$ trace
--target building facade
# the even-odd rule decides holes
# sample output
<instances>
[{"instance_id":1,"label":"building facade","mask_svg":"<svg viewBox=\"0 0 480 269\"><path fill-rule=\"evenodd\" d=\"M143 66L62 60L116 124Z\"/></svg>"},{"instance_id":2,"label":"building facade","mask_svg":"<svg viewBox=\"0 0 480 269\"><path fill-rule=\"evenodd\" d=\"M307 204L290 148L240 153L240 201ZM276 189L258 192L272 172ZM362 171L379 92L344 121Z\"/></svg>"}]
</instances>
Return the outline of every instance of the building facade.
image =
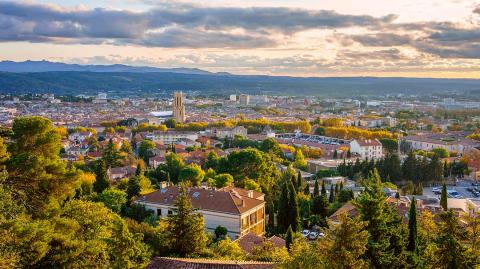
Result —
<instances>
[{"instance_id":1,"label":"building facade","mask_svg":"<svg viewBox=\"0 0 480 269\"><path fill-rule=\"evenodd\" d=\"M218 190L201 188L189 188L188 193L193 206L204 218L205 224L205 229L209 232L213 233L216 228L221 225L227 228L228 234L232 239L236 239L250 232L262 236L265 232L265 207L264 194L239 188L227 187ZM179 186L169 186L140 197L135 203L143 205L148 209L153 210L156 216L163 218L175 212L174 202L179 193Z\"/></svg>"},{"instance_id":2,"label":"building facade","mask_svg":"<svg viewBox=\"0 0 480 269\"><path fill-rule=\"evenodd\" d=\"M379 159L383 157L383 149L382 145L379 140L375 139L357 139L350 142L350 149L351 153L358 154L361 158L362 159Z\"/></svg>"}]
</instances>

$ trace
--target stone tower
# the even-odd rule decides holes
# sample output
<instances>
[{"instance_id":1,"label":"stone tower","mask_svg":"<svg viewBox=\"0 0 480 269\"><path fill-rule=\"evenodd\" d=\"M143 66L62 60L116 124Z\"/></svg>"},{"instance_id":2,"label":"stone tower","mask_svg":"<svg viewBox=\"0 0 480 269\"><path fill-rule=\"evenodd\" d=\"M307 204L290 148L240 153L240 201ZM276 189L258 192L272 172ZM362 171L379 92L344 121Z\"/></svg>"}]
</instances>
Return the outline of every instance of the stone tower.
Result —
<instances>
[{"instance_id":1,"label":"stone tower","mask_svg":"<svg viewBox=\"0 0 480 269\"><path fill-rule=\"evenodd\" d=\"M174 94L173 107L173 116L176 122L179 123L184 123L186 118L185 114L185 110L183 94L180 90L180 92L175 92Z\"/></svg>"}]
</instances>

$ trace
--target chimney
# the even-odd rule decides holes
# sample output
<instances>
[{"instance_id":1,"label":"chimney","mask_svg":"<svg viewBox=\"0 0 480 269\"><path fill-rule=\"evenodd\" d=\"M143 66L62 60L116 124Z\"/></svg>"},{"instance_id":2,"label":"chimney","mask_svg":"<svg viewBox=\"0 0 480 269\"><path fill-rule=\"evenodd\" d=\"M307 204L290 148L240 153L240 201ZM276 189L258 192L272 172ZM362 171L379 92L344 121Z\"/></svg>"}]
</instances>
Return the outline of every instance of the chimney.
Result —
<instances>
[{"instance_id":1,"label":"chimney","mask_svg":"<svg viewBox=\"0 0 480 269\"><path fill-rule=\"evenodd\" d=\"M247 195L247 197L252 198L253 198L253 191L252 190L248 190Z\"/></svg>"}]
</instances>

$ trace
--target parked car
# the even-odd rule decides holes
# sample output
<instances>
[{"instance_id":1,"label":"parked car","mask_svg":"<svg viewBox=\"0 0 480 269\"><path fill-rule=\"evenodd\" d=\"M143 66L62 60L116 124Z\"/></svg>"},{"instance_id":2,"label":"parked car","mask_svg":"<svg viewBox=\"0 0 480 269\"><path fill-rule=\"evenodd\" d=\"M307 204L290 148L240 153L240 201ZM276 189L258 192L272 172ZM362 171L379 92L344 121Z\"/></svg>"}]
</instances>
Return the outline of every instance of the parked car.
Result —
<instances>
[{"instance_id":1,"label":"parked car","mask_svg":"<svg viewBox=\"0 0 480 269\"><path fill-rule=\"evenodd\" d=\"M316 240L319 234L316 232L313 231L308 234L307 238L311 240Z\"/></svg>"},{"instance_id":2,"label":"parked car","mask_svg":"<svg viewBox=\"0 0 480 269\"><path fill-rule=\"evenodd\" d=\"M303 230L301 233L301 234L303 237L307 237L309 235L310 231L308 230Z\"/></svg>"}]
</instances>

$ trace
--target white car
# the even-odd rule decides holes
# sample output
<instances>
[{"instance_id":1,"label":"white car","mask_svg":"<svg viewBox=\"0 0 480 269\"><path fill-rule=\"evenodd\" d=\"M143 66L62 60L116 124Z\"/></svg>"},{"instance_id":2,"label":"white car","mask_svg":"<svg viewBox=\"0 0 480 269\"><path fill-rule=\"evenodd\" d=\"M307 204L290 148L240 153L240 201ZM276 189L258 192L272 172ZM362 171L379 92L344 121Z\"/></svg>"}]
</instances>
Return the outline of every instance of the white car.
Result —
<instances>
[{"instance_id":1,"label":"white car","mask_svg":"<svg viewBox=\"0 0 480 269\"><path fill-rule=\"evenodd\" d=\"M307 237L310 232L309 230L303 230L301 233L301 234L303 237Z\"/></svg>"},{"instance_id":2,"label":"white car","mask_svg":"<svg viewBox=\"0 0 480 269\"><path fill-rule=\"evenodd\" d=\"M318 233L313 231L309 233L307 237L308 239L313 240L317 239L318 235Z\"/></svg>"}]
</instances>

